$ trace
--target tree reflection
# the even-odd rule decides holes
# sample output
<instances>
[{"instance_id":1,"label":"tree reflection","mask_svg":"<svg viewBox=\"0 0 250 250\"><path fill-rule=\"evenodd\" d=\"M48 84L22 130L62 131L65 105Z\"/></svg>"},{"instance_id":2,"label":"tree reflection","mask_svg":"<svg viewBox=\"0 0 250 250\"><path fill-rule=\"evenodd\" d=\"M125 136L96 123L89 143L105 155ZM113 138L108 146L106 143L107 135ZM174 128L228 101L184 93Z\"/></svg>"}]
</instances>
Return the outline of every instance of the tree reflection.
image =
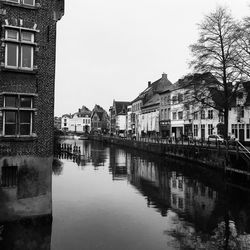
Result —
<instances>
[{"instance_id":1,"label":"tree reflection","mask_svg":"<svg viewBox=\"0 0 250 250\"><path fill-rule=\"evenodd\" d=\"M197 249L212 250L238 250L240 249L245 250L250 249L250 235L238 235L236 227L234 221L229 221L229 234L228 243L229 244L225 245L226 237L226 225L225 221L221 221L213 231L211 235L200 232L196 232L194 228L184 223L178 223L175 228L168 231L164 231L164 234L172 236L174 239L170 244L176 246L176 243L180 249L192 249L199 250Z\"/></svg>"},{"instance_id":2,"label":"tree reflection","mask_svg":"<svg viewBox=\"0 0 250 250\"><path fill-rule=\"evenodd\" d=\"M59 159L55 158L53 160L52 166L52 170L53 174L58 176L62 174L63 170L63 164Z\"/></svg>"}]
</instances>

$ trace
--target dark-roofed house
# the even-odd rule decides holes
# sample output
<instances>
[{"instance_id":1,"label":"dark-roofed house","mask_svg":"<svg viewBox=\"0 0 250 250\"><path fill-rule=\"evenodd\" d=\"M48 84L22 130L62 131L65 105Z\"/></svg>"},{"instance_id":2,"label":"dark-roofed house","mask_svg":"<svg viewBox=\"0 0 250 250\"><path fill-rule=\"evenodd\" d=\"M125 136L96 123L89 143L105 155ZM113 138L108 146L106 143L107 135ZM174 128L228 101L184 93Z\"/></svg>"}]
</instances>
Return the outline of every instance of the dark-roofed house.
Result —
<instances>
[{"instance_id":1,"label":"dark-roofed house","mask_svg":"<svg viewBox=\"0 0 250 250\"><path fill-rule=\"evenodd\" d=\"M127 106L130 105L130 102L118 101L113 100L113 105L112 105L109 110L110 112L110 133L115 134L124 133L126 129L126 120L127 110Z\"/></svg>"},{"instance_id":2,"label":"dark-roofed house","mask_svg":"<svg viewBox=\"0 0 250 250\"><path fill-rule=\"evenodd\" d=\"M220 119L219 111L215 110L211 107L196 101L197 97L201 98L201 94L204 99L205 98L210 95L205 93L210 91L208 89L216 85L217 85L218 81L214 78L212 74L208 72L208 73L197 74L188 75L183 78L178 80L174 85L171 91L171 135L177 139L185 138L189 137L193 137L197 139L203 138L204 139L216 132L214 128L215 128Z\"/></svg>"},{"instance_id":3,"label":"dark-roofed house","mask_svg":"<svg viewBox=\"0 0 250 250\"><path fill-rule=\"evenodd\" d=\"M91 116L91 132L96 133L102 133L106 134L108 132L109 128L109 118L107 113L101 106L97 105L96 104L92 111Z\"/></svg>"},{"instance_id":4,"label":"dark-roofed house","mask_svg":"<svg viewBox=\"0 0 250 250\"><path fill-rule=\"evenodd\" d=\"M165 91L173 85L168 79L167 74L163 73L161 78L153 82L154 83L148 82L147 88L143 91L131 102L132 108L132 125L133 131L137 136L141 136L141 134L155 134L159 133L159 99L160 101L159 93ZM144 115L141 114L144 113Z\"/></svg>"}]
</instances>

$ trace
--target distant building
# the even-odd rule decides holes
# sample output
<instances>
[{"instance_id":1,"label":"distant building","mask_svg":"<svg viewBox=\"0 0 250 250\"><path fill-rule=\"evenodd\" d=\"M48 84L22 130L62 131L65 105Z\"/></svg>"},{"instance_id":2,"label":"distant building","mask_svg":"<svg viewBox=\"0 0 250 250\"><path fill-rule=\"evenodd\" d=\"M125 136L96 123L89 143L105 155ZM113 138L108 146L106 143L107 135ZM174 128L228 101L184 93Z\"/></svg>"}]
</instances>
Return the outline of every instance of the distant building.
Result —
<instances>
[{"instance_id":1,"label":"distant building","mask_svg":"<svg viewBox=\"0 0 250 250\"><path fill-rule=\"evenodd\" d=\"M61 130L61 117L54 117L54 127L58 129L59 130Z\"/></svg>"},{"instance_id":2,"label":"distant building","mask_svg":"<svg viewBox=\"0 0 250 250\"><path fill-rule=\"evenodd\" d=\"M138 97L131 102L132 108L132 125L133 131L137 136L146 135L159 134L159 110L160 98L159 94L164 91L170 88L172 85L167 76L167 74L163 73L161 78L157 80L152 83L148 81L148 85L146 89L138 95Z\"/></svg>"},{"instance_id":3,"label":"distant building","mask_svg":"<svg viewBox=\"0 0 250 250\"><path fill-rule=\"evenodd\" d=\"M109 130L109 117L107 113L103 108L98 105L95 105L94 109L92 110L91 117L91 132L96 133L107 133Z\"/></svg>"},{"instance_id":4,"label":"distant building","mask_svg":"<svg viewBox=\"0 0 250 250\"><path fill-rule=\"evenodd\" d=\"M78 110L79 111L75 113L71 115L72 114L66 114L62 116L61 125L62 130L67 132L84 133L90 133L91 129L91 112L87 107L83 106L82 107L82 108Z\"/></svg>"},{"instance_id":5,"label":"distant building","mask_svg":"<svg viewBox=\"0 0 250 250\"><path fill-rule=\"evenodd\" d=\"M129 104L130 106L130 102L126 102L116 101L114 99L113 104L114 105L110 107L110 119L111 125L110 132L114 134L124 133L126 130L126 122L127 108Z\"/></svg>"}]
</instances>

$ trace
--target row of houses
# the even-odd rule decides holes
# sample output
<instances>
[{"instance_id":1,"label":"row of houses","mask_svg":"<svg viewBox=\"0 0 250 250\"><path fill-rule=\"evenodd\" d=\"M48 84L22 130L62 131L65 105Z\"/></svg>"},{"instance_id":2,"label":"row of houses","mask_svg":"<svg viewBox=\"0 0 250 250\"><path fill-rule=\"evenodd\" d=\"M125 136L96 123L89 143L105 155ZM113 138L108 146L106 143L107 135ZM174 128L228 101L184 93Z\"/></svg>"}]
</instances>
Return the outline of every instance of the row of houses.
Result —
<instances>
[{"instance_id":1,"label":"row of houses","mask_svg":"<svg viewBox=\"0 0 250 250\"><path fill-rule=\"evenodd\" d=\"M59 129L63 131L69 132L84 133L91 133L89 132L98 133L107 133L109 130L110 123L109 121L109 117L107 113L101 106L97 105L96 104L92 111L90 111L87 107L83 106L76 113L72 114L65 114L61 117L60 118L56 117L54 121L54 125Z\"/></svg>"},{"instance_id":2,"label":"row of houses","mask_svg":"<svg viewBox=\"0 0 250 250\"><path fill-rule=\"evenodd\" d=\"M167 74L163 73L161 78L153 82L148 82L147 86L133 101L127 102L113 101L113 105L110 107L111 127L111 133L116 134L124 133L128 136L144 137L145 136L160 136L164 138L172 137L176 138L184 138L207 139L209 135L218 134L223 134L224 122L223 108L224 94L222 90L218 88L219 84L218 80L210 73L194 74L187 75L173 84L168 79ZM228 128L229 136L246 142L250 140L250 82L242 82L238 83L237 91L230 100ZM197 102L197 96L201 99Z\"/></svg>"}]
</instances>

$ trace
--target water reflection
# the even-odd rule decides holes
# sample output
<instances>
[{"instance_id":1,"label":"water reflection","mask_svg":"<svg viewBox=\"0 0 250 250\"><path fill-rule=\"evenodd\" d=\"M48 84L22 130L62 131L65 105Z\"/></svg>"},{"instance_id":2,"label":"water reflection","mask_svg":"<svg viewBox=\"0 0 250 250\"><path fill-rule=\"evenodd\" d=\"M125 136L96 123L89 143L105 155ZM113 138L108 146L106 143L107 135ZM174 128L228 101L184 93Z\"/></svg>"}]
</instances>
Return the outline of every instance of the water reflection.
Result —
<instances>
[{"instance_id":1,"label":"water reflection","mask_svg":"<svg viewBox=\"0 0 250 250\"><path fill-rule=\"evenodd\" d=\"M203 170L196 169L196 174L192 175L192 171L190 171L189 176L185 176L181 170L177 171L172 170L176 167L182 167L178 163L170 160L164 162L153 156L150 156L131 151L130 153L124 151L124 150L112 148L110 155L111 159L111 166L113 179L117 179L117 175L124 179L128 173L128 179L132 185L136 187L146 199L147 206L153 207L164 216L168 217L170 213L175 213L174 220L174 226L169 230L165 230L164 234L170 235L175 237L179 244L178 246L193 249L198 246L196 249L206 248L215 249L225 248L225 239L228 249L238 249L244 246L249 238L249 228L250 224L249 215L249 191L243 192L239 190L232 189L223 178L218 176L214 179L206 180L204 185L203 181L207 176L202 175ZM118 170L121 165L125 175L119 174ZM185 168L192 167L185 164Z\"/></svg>"},{"instance_id":2,"label":"water reflection","mask_svg":"<svg viewBox=\"0 0 250 250\"><path fill-rule=\"evenodd\" d=\"M250 249L248 243L250 231L250 193L248 189L241 189L224 179L223 175L189 164L131 150L125 150L116 146L108 146L101 143L85 141L64 141L65 144L70 145L71 152L62 152L53 165L53 201L52 250L75 249L104 249L113 250L134 249L138 250L183 249ZM31 235L30 238L36 238L35 242L42 245L42 238L45 243L45 250L50 240L50 226L47 234L34 226L23 229L18 225L13 233L19 239L20 231ZM18 240L12 239L8 231L3 231L3 241L6 247L8 241L21 242ZM24 236L23 245L33 245ZM3 179L2 183L15 182L15 177L13 180ZM22 191L16 193L21 197L25 195ZM5 194L1 193L0 197L4 200ZM25 168L22 176L26 176ZM14 225L9 232L15 229ZM21 186L26 186L25 181ZM29 230L33 230L34 235ZM31 192L36 193L35 189Z\"/></svg>"},{"instance_id":3,"label":"water reflection","mask_svg":"<svg viewBox=\"0 0 250 250\"><path fill-rule=\"evenodd\" d=\"M22 220L15 222L8 222L1 224L0 229L0 249L9 250L50 250L51 248L51 225L52 223L51 216L44 216L35 218Z\"/></svg>"}]
</instances>

